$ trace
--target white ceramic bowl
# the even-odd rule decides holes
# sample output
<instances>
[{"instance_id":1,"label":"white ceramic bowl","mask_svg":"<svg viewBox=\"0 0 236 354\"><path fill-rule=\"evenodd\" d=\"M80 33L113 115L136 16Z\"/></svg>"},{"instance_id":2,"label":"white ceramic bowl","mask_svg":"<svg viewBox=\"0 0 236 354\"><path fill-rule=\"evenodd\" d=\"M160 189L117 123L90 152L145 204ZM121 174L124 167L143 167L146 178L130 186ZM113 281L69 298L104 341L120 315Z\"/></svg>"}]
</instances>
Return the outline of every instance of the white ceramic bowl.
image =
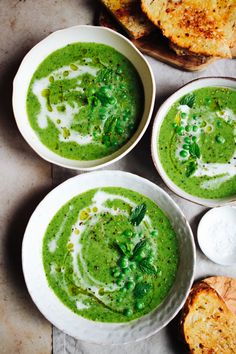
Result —
<instances>
[{"instance_id":1,"label":"white ceramic bowl","mask_svg":"<svg viewBox=\"0 0 236 354\"><path fill-rule=\"evenodd\" d=\"M105 166L120 159L133 149L143 135L147 128L150 121L153 109L155 97L155 86L153 74L150 66L144 57L128 39L112 30L106 28L93 26L76 26L57 31L51 34L30 50L23 60L15 77L13 84L13 109L17 125L24 138L31 147L43 158L48 161L64 167L80 170L91 170ZM41 62L50 54L54 51L67 45L76 42L92 42L105 44L114 48L130 60L137 70L143 83L145 100L144 101L144 112L137 130L127 143L117 151L110 155L100 159L89 161L81 161L64 158L56 154L43 145L29 123L26 110L26 103L27 91L32 77Z\"/></svg>"},{"instance_id":2,"label":"white ceramic bowl","mask_svg":"<svg viewBox=\"0 0 236 354\"><path fill-rule=\"evenodd\" d=\"M83 174L70 179L60 185L49 193L40 203L32 215L25 232L22 249L23 271L28 290L34 302L45 317L58 328L70 335L78 339L101 344L122 344L147 338L161 329L175 316L185 301L192 283L195 263L195 246L191 229L182 212L169 195L156 185L145 179L127 172L115 171L100 171ZM48 224L57 211L68 201L73 197L90 189L106 186L118 186L134 190L152 199L167 215L177 235L180 254L180 262L175 281L171 290L167 297L157 309L139 319L124 323L109 323L93 322L75 314L60 301L48 285L44 270L42 259L42 242Z\"/></svg>"},{"instance_id":3,"label":"white ceramic bowl","mask_svg":"<svg viewBox=\"0 0 236 354\"><path fill-rule=\"evenodd\" d=\"M236 264L236 206L224 206L222 207L214 208L208 211L202 218L199 224L198 229L198 239L199 245L204 254L211 260L216 263L223 265L229 265Z\"/></svg>"},{"instance_id":4,"label":"white ceramic bowl","mask_svg":"<svg viewBox=\"0 0 236 354\"><path fill-rule=\"evenodd\" d=\"M236 201L236 194L235 196L219 199L206 199L191 195L180 188L172 181L166 173L160 161L157 148L160 129L162 123L170 108L177 100L191 91L205 87L214 86L222 87L226 87L236 89L236 79L232 78L216 77L207 77L194 80L187 84L182 87L173 94L162 104L157 113L154 121L152 133L151 148L152 158L155 166L158 172L166 184L173 192L182 197L193 202L210 207L214 207L232 203Z\"/></svg>"}]
</instances>

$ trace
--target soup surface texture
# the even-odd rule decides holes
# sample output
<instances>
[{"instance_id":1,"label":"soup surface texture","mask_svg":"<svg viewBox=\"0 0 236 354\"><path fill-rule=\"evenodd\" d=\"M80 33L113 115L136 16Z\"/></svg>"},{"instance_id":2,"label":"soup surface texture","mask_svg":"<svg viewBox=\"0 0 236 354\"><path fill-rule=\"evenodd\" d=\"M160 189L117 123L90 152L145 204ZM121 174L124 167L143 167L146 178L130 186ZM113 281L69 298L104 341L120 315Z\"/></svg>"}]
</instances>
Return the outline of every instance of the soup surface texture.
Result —
<instances>
[{"instance_id":1,"label":"soup surface texture","mask_svg":"<svg viewBox=\"0 0 236 354\"><path fill-rule=\"evenodd\" d=\"M50 54L39 66L33 76L29 86L27 97L27 112L30 124L42 143L55 153L66 158L78 160L95 160L111 154L117 150L129 140L136 130L143 114L144 97L143 88L140 77L131 62L124 56L111 47L102 44L92 43L72 43Z\"/></svg>"},{"instance_id":2,"label":"soup surface texture","mask_svg":"<svg viewBox=\"0 0 236 354\"><path fill-rule=\"evenodd\" d=\"M157 307L167 296L173 284L177 271L179 255L177 237L167 217L157 205L148 198L136 192L116 186L90 190L73 198L58 211L49 224L43 242L43 262L48 284L61 301L74 312L90 320L102 322L126 322L140 317Z\"/></svg>"},{"instance_id":3,"label":"soup surface texture","mask_svg":"<svg viewBox=\"0 0 236 354\"><path fill-rule=\"evenodd\" d=\"M222 87L205 87L192 92L186 95L173 104L162 123L158 138L157 148L161 163L165 171L171 180L179 187L188 193L195 196L210 199L222 198L236 195L236 90Z\"/></svg>"}]
</instances>

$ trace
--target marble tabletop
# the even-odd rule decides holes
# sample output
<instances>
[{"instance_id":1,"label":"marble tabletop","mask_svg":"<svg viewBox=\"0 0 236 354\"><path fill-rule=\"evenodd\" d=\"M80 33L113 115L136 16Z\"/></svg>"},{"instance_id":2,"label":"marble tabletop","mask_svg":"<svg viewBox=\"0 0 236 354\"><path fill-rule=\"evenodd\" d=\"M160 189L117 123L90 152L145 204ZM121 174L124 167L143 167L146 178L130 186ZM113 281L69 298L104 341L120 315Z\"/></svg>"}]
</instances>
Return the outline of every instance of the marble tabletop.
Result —
<instances>
[{"instance_id":1,"label":"marble tabletop","mask_svg":"<svg viewBox=\"0 0 236 354\"><path fill-rule=\"evenodd\" d=\"M23 57L31 47L48 34L58 29L78 24L93 24L97 6L97 1L83 0L0 0L0 27L1 31L0 52L0 95L1 99L0 110L0 206L0 354L7 353L16 353L25 354L32 353L77 354L81 353L88 354L158 353L165 354L184 354L184 349L178 338L177 320L173 320L167 327L154 336L141 342L122 346L100 346L77 341L54 328L44 319L32 302L28 294L23 278L21 266L21 243L25 228L30 215L39 201L51 188L78 173L49 164L44 161L33 152L20 135L15 124L11 106L12 80ZM165 189L178 204L186 216L193 230L196 239L196 231L198 223L207 208L188 202L175 195L166 187L154 168L151 158L150 149L151 122L150 126L143 138L136 148L123 159L112 165L107 169L118 169L132 172L148 179ZM160 104L171 94L182 85L196 78L210 76L236 76L236 60L220 60L210 65L205 71L192 73L179 70L147 57L154 73L157 88L155 109L153 117ZM210 261L202 254L196 241L197 255L195 279L212 275L223 275L236 277L236 267L217 265Z\"/></svg>"}]
</instances>

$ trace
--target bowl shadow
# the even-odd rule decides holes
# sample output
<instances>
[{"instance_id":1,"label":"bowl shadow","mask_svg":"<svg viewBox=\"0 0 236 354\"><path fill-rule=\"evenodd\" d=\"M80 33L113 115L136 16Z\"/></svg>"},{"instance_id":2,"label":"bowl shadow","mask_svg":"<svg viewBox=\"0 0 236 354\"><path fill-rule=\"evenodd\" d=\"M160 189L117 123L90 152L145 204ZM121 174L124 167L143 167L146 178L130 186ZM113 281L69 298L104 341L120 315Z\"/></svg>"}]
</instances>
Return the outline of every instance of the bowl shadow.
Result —
<instances>
[{"instance_id":1,"label":"bowl shadow","mask_svg":"<svg viewBox=\"0 0 236 354\"><path fill-rule=\"evenodd\" d=\"M50 188L41 188L31 192L27 195L24 198L15 208L14 212L12 213L10 221L5 235L3 235L4 241L3 245L4 253L3 251L4 262L6 270L7 281L12 292L15 293L18 299L17 301L22 303L22 308L24 305L24 310L31 314L35 307L27 290L23 274L21 255L21 250L24 233L30 217L35 208L45 195L49 192ZM41 316L39 312L38 310L38 315Z\"/></svg>"}]
</instances>

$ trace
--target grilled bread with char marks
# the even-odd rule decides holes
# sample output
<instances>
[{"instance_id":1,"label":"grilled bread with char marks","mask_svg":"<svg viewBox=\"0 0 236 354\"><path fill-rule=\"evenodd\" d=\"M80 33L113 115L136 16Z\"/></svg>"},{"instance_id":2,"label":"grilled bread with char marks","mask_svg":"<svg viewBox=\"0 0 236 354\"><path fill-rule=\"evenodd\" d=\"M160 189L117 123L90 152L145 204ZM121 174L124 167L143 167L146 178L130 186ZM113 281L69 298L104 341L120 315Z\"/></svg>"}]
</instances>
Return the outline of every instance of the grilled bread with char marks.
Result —
<instances>
[{"instance_id":1,"label":"grilled bread with char marks","mask_svg":"<svg viewBox=\"0 0 236 354\"><path fill-rule=\"evenodd\" d=\"M194 285L184 306L181 321L181 327L184 338L189 347L191 353L196 354L236 354L236 316L229 310L224 301L216 291L206 283L202 281Z\"/></svg>"},{"instance_id":2,"label":"grilled bread with char marks","mask_svg":"<svg viewBox=\"0 0 236 354\"><path fill-rule=\"evenodd\" d=\"M162 30L163 34L173 43L178 47L187 49L192 53L209 56L222 57L226 57L231 58L231 53L230 49L236 42L236 0L208 0L204 1L200 0L141 0L141 5L143 10L151 21Z\"/></svg>"}]
</instances>

